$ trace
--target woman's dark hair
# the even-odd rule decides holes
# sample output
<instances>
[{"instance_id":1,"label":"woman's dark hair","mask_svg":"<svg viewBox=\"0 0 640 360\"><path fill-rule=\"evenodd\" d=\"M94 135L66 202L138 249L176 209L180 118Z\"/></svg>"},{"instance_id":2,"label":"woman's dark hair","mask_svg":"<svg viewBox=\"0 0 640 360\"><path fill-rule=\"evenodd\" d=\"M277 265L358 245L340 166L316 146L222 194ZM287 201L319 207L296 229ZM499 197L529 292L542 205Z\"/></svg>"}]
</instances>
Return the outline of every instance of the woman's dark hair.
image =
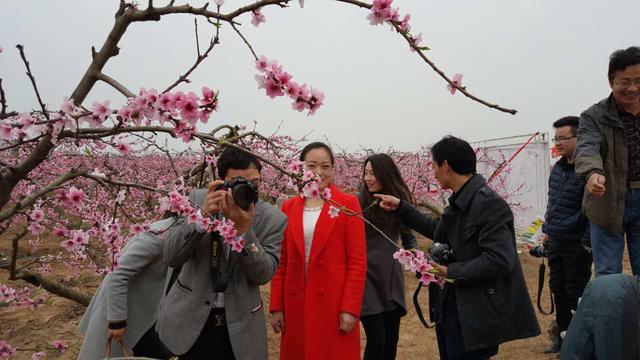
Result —
<instances>
[{"instance_id":1,"label":"woman's dark hair","mask_svg":"<svg viewBox=\"0 0 640 360\"><path fill-rule=\"evenodd\" d=\"M476 174L476 153L467 141L453 136L446 136L435 144L431 149L433 160L435 162L441 167L445 160L454 172L461 175L472 174Z\"/></svg>"},{"instance_id":2,"label":"woman's dark hair","mask_svg":"<svg viewBox=\"0 0 640 360\"><path fill-rule=\"evenodd\" d=\"M617 50L612 53L610 57L608 72L608 78L611 83L614 79L617 71L624 71L627 67L635 65L640 64L640 47L633 46L626 49Z\"/></svg>"},{"instance_id":3,"label":"woman's dark hair","mask_svg":"<svg viewBox=\"0 0 640 360\"><path fill-rule=\"evenodd\" d=\"M327 144L320 142L312 142L304 147L300 154L300 158L298 159L303 162L308 152L315 149L322 149L326 150L329 155L332 166L334 165L334 155L331 149Z\"/></svg>"},{"instance_id":4,"label":"woman's dark hair","mask_svg":"<svg viewBox=\"0 0 640 360\"><path fill-rule=\"evenodd\" d=\"M367 163L370 163L374 175L382 188L380 193L394 196L404 201L413 202L411 192L403 179L401 174L397 166L393 160L389 155L382 153L369 156L365 161L363 165L362 178L364 178L365 170ZM362 209L366 209L370 206L374 199L373 195L369 190L364 181L362 181L359 198ZM377 222L376 220L385 214L379 207L375 206L368 210L364 214L365 218L372 221Z\"/></svg>"},{"instance_id":5,"label":"woman's dark hair","mask_svg":"<svg viewBox=\"0 0 640 360\"><path fill-rule=\"evenodd\" d=\"M249 169L253 165L260 172L262 168L260 161L253 155L244 151L238 149L227 147L222 152L218 158L217 163L217 169L219 178L223 180L226 176L229 169L242 170Z\"/></svg>"}]
</instances>

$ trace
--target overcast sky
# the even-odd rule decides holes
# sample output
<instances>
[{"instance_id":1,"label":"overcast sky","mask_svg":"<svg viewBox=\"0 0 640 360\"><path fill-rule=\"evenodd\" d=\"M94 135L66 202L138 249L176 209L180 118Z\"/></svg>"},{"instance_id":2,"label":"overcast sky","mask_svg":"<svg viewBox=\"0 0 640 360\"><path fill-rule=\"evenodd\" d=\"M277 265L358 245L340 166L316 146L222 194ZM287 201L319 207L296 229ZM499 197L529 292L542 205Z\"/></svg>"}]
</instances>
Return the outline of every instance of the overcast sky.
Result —
<instances>
[{"instance_id":1,"label":"overcast sky","mask_svg":"<svg viewBox=\"0 0 640 360\"><path fill-rule=\"evenodd\" d=\"M407 43L387 26L371 26L366 19L368 11L349 5L326 0L306 0L305 8L301 10L295 1L290 8L270 7L264 10L267 21L256 28L250 23L251 15L242 15L240 28L259 54L278 60L297 82L313 85L326 93L325 104L313 117L293 111L287 98L270 99L256 85L254 64L250 53L230 27L223 25L220 45L192 76L193 84L182 84L180 89L198 91L204 85L220 90L220 111L212 118L211 127L224 123L252 125L257 120L260 132L271 133L282 123L280 133L299 137L311 131L310 139L323 139L325 135L335 144L350 149L388 147L409 150L433 143L448 133L473 141L551 130L551 123L561 116L578 113L610 93L606 76L609 55L614 50L640 44L640 0L588 0L553 1L549 0L394 0L401 14L411 13L412 33L422 32L423 44L433 48L426 54L448 74L464 73L463 84L474 94L489 101L519 110L515 116L489 109L458 94L453 96L446 91L446 84L416 54L409 51ZM113 23L118 0L0 0L0 73L11 110L25 111L35 107L36 101L14 45L23 43L45 101L56 107L70 94L89 64L91 46L101 47ZM164 89L189 67L195 58L193 17L188 15L170 15L158 22L134 23L120 42L121 52L106 65L105 72L135 92L140 87ZM110 99L113 104L122 104L123 97L105 84L98 84L85 102ZM201 48L213 32L213 28L200 20ZM227 0L222 10L229 11L251 2ZM192 1L191 5L202 5L204 1Z\"/></svg>"}]
</instances>

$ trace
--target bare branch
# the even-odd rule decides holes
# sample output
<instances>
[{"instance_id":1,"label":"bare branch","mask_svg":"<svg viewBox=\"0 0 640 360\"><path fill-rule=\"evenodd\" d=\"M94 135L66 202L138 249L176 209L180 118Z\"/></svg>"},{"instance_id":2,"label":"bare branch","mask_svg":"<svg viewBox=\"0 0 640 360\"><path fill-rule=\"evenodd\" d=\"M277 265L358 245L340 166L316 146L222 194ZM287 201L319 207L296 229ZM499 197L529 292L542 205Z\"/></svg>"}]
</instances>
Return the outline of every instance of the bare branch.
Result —
<instances>
[{"instance_id":1,"label":"bare branch","mask_svg":"<svg viewBox=\"0 0 640 360\"><path fill-rule=\"evenodd\" d=\"M107 75L101 72L100 72L95 75L96 79L100 80L110 85L126 97L129 98L136 97L136 95L124 86L114 79Z\"/></svg>"},{"instance_id":2,"label":"bare branch","mask_svg":"<svg viewBox=\"0 0 640 360\"><path fill-rule=\"evenodd\" d=\"M217 35L210 41L209 46L203 54L197 56L196 60L193 65L189 68L185 74L179 76L178 80L177 80L163 91L162 93L166 93L166 92L170 91L181 83L184 82L188 82L188 76L199 66L202 61L208 57L209 53L213 50L214 46L219 43L219 39ZM196 34L197 37L197 31Z\"/></svg>"},{"instance_id":3,"label":"bare branch","mask_svg":"<svg viewBox=\"0 0 640 360\"><path fill-rule=\"evenodd\" d=\"M197 18L194 18L194 24L195 38L197 54L197 57L200 57L201 55L199 43L198 29Z\"/></svg>"},{"instance_id":4,"label":"bare branch","mask_svg":"<svg viewBox=\"0 0 640 360\"><path fill-rule=\"evenodd\" d=\"M49 115L46 106L42 100L36 83L35 78L32 73L30 67L28 60L27 61L24 51L24 47L19 44L15 46L18 48L21 57L24 63L27 70L27 75L31 82L37 97L38 102L40 106L45 117L49 120Z\"/></svg>"},{"instance_id":5,"label":"bare branch","mask_svg":"<svg viewBox=\"0 0 640 360\"><path fill-rule=\"evenodd\" d=\"M64 285L54 280L48 278L38 273L26 269L16 273L16 279L23 280L31 284L42 288L49 292L76 302L87 307L91 300L91 296L80 292Z\"/></svg>"},{"instance_id":6,"label":"bare branch","mask_svg":"<svg viewBox=\"0 0 640 360\"><path fill-rule=\"evenodd\" d=\"M454 82L428 58L420 47L415 45L411 39L411 35L401 30L399 23L394 21L392 24L396 31L402 36L403 36L412 49L441 77L451 86L455 88L468 98L488 107L491 108L514 115L517 113L517 110L502 107L496 104L492 104L468 92L464 86L459 85ZM336 0L336 1L350 4L367 9L371 9L372 5L355 0Z\"/></svg>"},{"instance_id":7,"label":"bare branch","mask_svg":"<svg viewBox=\"0 0 640 360\"><path fill-rule=\"evenodd\" d=\"M0 77L0 120L13 116L17 115L18 113L14 111L15 112L11 112L7 113L6 111L7 107L6 103L6 99L4 90L2 86L2 80Z\"/></svg>"},{"instance_id":8,"label":"bare branch","mask_svg":"<svg viewBox=\"0 0 640 360\"><path fill-rule=\"evenodd\" d=\"M233 29L239 36L244 42L251 52L255 60L258 61L258 57L250 43L247 40L243 35L232 22L231 25Z\"/></svg>"}]
</instances>

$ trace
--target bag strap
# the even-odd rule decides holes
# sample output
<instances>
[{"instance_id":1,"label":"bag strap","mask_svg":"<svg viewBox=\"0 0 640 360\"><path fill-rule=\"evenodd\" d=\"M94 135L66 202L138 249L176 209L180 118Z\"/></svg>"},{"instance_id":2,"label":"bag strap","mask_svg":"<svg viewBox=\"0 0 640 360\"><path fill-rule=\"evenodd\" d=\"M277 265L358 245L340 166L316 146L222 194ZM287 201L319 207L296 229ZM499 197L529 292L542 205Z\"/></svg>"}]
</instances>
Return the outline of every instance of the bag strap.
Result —
<instances>
[{"instance_id":1,"label":"bag strap","mask_svg":"<svg viewBox=\"0 0 640 360\"><path fill-rule=\"evenodd\" d=\"M623 360L632 360L636 359L636 351L638 335L638 322L640 314L639 298L638 277L634 277L633 286L627 289L624 294L622 313L622 346Z\"/></svg>"},{"instance_id":2,"label":"bag strap","mask_svg":"<svg viewBox=\"0 0 640 360\"><path fill-rule=\"evenodd\" d=\"M550 296L551 308L549 312L544 311L542 307L541 300L542 293L544 288L545 280L545 271L546 267L544 261L544 257L540 263L539 270L538 282L537 301L537 307L540 312L545 315L550 315L554 313L555 307L554 303L553 294L551 291L549 292Z\"/></svg>"},{"instance_id":3,"label":"bag strap","mask_svg":"<svg viewBox=\"0 0 640 360\"><path fill-rule=\"evenodd\" d=\"M109 338L107 341L104 353L104 358L106 359L110 359L111 357L111 352L112 338ZM123 339L117 340L120 344L123 351L124 358L125 357L132 357L132 355L130 351L126 348L122 340Z\"/></svg>"}]
</instances>

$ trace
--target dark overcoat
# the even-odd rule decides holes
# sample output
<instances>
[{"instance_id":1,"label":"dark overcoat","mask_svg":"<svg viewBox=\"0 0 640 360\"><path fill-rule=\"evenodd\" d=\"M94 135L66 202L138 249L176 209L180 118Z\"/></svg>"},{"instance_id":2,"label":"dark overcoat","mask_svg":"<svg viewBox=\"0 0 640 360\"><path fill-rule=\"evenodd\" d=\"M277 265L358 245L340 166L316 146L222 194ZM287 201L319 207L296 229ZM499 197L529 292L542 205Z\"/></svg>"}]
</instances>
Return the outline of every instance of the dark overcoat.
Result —
<instances>
[{"instance_id":1,"label":"dark overcoat","mask_svg":"<svg viewBox=\"0 0 640 360\"><path fill-rule=\"evenodd\" d=\"M448 277L454 280L454 284L447 284L442 291L436 286L430 286L430 314L432 321L436 321L442 316L440 308L447 291L452 291L455 298L466 351L497 345L507 341L537 336L540 330L526 285L516 248L513 215L507 203L487 185L483 177L476 174L454 195L440 218L430 219L403 201L396 213L404 224L437 242L449 244L454 253L454 261L448 265Z\"/></svg>"}]
</instances>

